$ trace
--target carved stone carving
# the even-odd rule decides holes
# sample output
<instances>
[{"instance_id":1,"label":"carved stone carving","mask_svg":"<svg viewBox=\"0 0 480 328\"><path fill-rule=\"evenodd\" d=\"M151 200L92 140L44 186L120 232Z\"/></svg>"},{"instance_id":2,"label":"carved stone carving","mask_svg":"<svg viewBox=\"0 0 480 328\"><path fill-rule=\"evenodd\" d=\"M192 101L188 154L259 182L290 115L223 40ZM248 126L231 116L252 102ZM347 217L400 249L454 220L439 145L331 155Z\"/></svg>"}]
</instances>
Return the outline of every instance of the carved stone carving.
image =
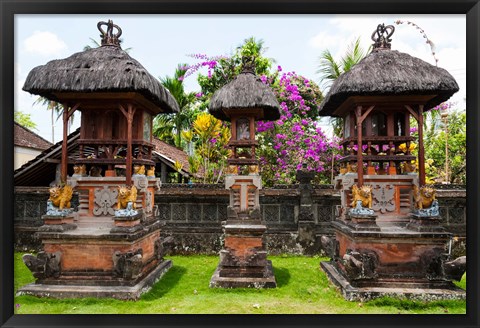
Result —
<instances>
[{"instance_id":1,"label":"carved stone carving","mask_svg":"<svg viewBox=\"0 0 480 328\"><path fill-rule=\"evenodd\" d=\"M31 254L27 254L23 255L22 260L32 273L36 279L42 279L51 277L58 278L60 274L61 269L60 265L61 259L61 252L47 253L42 251L37 254L37 256Z\"/></svg>"},{"instance_id":2,"label":"carved stone carving","mask_svg":"<svg viewBox=\"0 0 480 328\"><path fill-rule=\"evenodd\" d=\"M367 279L372 279L377 277L376 268L379 262L378 256L375 252L371 251L357 251L347 250L346 254L343 257L343 262L345 269L347 275L350 280Z\"/></svg>"},{"instance_id":3,"label":"carved stone carving","mask_svg":"<svg viewBox=\"0 0 480 328\"><path fill-rule=\"evenodd\" d=\"M90 177L101 177L102 170L101 168L96 166L92 166L90 169L89 174Z\"/></svg>"},{"instance_id":4,"label":"carved stone carving","mask_svg":"<svg viewBox=\"0 0 480 328\"><path fill-rule=\"evenodd\" d=\"M420 263L428 279L433 280L445 277L444 269L444 256L443 254L444 250L440 248L434 248L423 253L420 258Z\"/></svg>"},{"instance_id":5,"label":"carved stone carving","mask_svg":"<svg viewBox=\"0 0 480 328\"><path fill-rule=\"evenodd\" d=\"M391 212L395 210L395 204L394 200L395 190L392 185L388 184L378 184L373 188L372 192L373 198L377 201L374 201L372 207L375 211L379 211L382 213Z\"/></svg>"},{"instance_id":6,"label":"carved stone carving","mask_svg":"<svg viewBox=\"0 0 480 328\"><path fill-rule=\"evenodd\" d=\"M50 195L49 200L55 208L58 208L59 210L68 209L71 207L71 199L73 194L73 190L72 186L68 185L64 185L63 187L57 186L50 188L49 191Z\"/></svg>"},{"instance_id":7,"label":"carved stone carving","mask_svg":"<svg viewBox=\"0 0 480 328\"><path fill-rule=\"evenodd\" d=\"M74 165L73 170L74 168L74 172L73 176L80 176L82 177L87 176L86 169L86 165L84 164L80 165Z\"/></svg>"},{"instance_id":8,"label":"carved stone carving","mask_svg":"<svg viewBox=\"0 0 480 328\"><path fill-rule=\"evenodd\" d=\"M155 241L154 246L154 251L155 255L158 260L163 260L165 255L169 249L173 246L173 242L174 240L172 236L170 236L163 238L159 238Z\"/></svg>"},{"instance_id":9,"label":"carved stone carving","mask_svg":"<svg viewBox=\"0 0 480 328\"><path fill-rule=\"evenodd\" d=\"M95 206L93 210L93 214L98 216L101 215L114 215L114 205L117 201L118 191L115 189L110 189L106 186L103 186L103 190L99 188L94 191L95 197L94 202Z\"/></svg>"},{"instance_id":10,"label":"carved stone carving","mask_svg":"<svg viewBox=\"0 0 480 328\"><path fill-rule=\"evenodd\" d=\"M132 178L133 184L138 190L138 192L146 192L148 185L148 180L146 176L144 175L133 175Z\"/></svg>"},{"instance_id":11,"label":"carved stone carving","mask_svg":"<svg viewBox=\"0 0 480 328\"><path fill-rule=\"evenodd\" d=\"M426 209L431 207L436 198L436 192L434 188L427 186L423 186L419 188L416 184L413 187L413 195L415 207L417 209Z\"/></svg>"},{"instance_id":12,"label":"carved stone carving","mask_svg":"<svg viewBox=\"0 0 480 328\"><path fill-rule=\"evenodd\" d=\"M114 252L112 257L114 265L114 272L115 276L130 280L138 277L141 273L143 265L142 261L143 257L143 251L141 248L137 250L125 253L121 253L118 251Z\"/></svg>"},{"instance_id":13,"label":"carved stone carving","mask_svg":"<svg viewBox=\"0 0 480 328\"><path fill-rule=\"evenodd\" d=\"M52 202L53 201L48 200L47 203L47 210L46 215L51 216L64 217L70 215L73 211L73 209L69 208L59 209L59 208L54 206Z\"/></svg>"},{"instance_id":14,"label":"carved stone carving","mask_svg":"<svg viewBox=\"0 0 480 328\"><path fill-rule=\"evenodd\" d=\"M327 235L322 235L320 241L321 239L321 242L322 248L327 255L328 256L332 259L335 259L339 257L339 244L337 240L333 237L325 236Z\"/></svg>"},{"instance_id":15,"label":"carved stone carving","mask_svg":"<svg viewBox=\"0 0 480 328\"><path fill-rule=\"evenodd\" d=\"M151 191L149 190L147 190L146 195L146 204L145 213L151 213L153 209L152 198L153 196Z\"/></svg>"},{"instance_id":16,"label":"carved stone carving","mask_svg":"<svg viewBox=\"0 0 480 328\"><path fill-rule=\"evenodd\" d=\"M145 175L145 166L143 165L134 165L134 175Z\"/></svg>"},{"instance_id":17,"label":"carved stone carving","mask_svg":"<svg viewBox=\"0 0 480 328\"><path fill-rule=\"evenodd\" d=\"M372 206L372 186L363 185L360 189L357 185L353 185L352 188L352 195L353 201L352 199L351 206L352 208L357 206L359 200L360 202L361 200L361 207L367 208L371 208Z\"/></svg>"},{"instance_id":18,"label":"carved stone carving","mask_svg":"<svg viewBox=\"0 0 480 328\"><path fill-rule=\"evenodd\" d=\"M450 280L453 279L453 280L460 281L466 269L466 256L462 256L460 257L459 257L454 260L447 262L444 263L444 270L446 278Z\"/></svg>"}]
</instances>

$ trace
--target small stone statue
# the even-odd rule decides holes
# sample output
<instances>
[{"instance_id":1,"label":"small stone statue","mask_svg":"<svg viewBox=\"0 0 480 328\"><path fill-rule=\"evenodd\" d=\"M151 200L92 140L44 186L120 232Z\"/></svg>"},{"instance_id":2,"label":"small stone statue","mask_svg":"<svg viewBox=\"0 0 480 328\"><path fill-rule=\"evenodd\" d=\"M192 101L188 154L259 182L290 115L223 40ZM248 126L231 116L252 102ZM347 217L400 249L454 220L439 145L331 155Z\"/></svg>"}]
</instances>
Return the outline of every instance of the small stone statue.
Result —
<instances>
[{"instance_id":1,"label":"small stone statue","mask_svg":"<svg viewBox=\"0 0 480 328\"><path fill-rule=\"evenodd\" d=\"M62 186L64 187L56 186L49 189L50 196L47 202L47 215L58 216L64 216L72 212L71 205L71 200L73 193L73 188L69 185Z\"/></svg>"},{"instance_id":2,"label":"small stone statue","mask_svg":"<svg viewBox=\"0 0 480 328\"><path fill-rule=\"evenodd\" d=\"M89 174L90 177L101 177L102 169L100 167L96 166L92 166L90 169Z\"/></svg>"},{"instance_id":3,"label":"small stone statue","mask_svg":"<svg viewBox=\"0 0 480 328\"><path fill-rule=\"evenodd\" d=\"M117 209L115 212L115 216L132 216L138 214L136 210L137 189L133 184L130 188L118 186L118 190Z\"/></svg>"},{"instance_id":4,"label":"small stone statue","mask_svg":"<svg viewBox=\"0 0 480 328\"><path fill-rule=\"evenodd\" d=\"M249 165L249 174L252 175L258 175L259 173L259 166L257 165Z\"/></svg>"},{"instance_id":5,"label":"small stone statue","mask_svg":"<svg viewBox=\"0 0 480 328\"><path fill-rule=\"evenodd\" d=\"M73 170L74 168L74 172L73 176L86 176L86 165L84 164L80 165L74 165Z\"/></svg>"},{"instance_id":6,"label":"small stone statue","mask_svg":"<svg viewBox=\"0 0 480 328\"><path fill-rule=\"evenodd\" d=\"M147 177L152 178L156 177L155 176L155 166L151 166L147 171Z\"/></svg>"},{"instance_id":7,"label":"small stone statue","mask_svg":"<svg viewBox=\"0 0 480 328\"><path fill-rule=\"evenodd\" d=\"M49 253L41 251L37 255L27 254L23 255L22 260L32 273L36 279L42 279L52 277L58 278L60 274L61 252Z\"/></svg>"},{"instance_id":8,"label":"small stone statue","mask_svg":"<svg viewBox=\"0 0 480 328\"><path fill-rule=\"evenodd\" d=\"M435 196L436 192L434 188L427 186L423 186L420 188L414 184L413 189L413 193L415 208L418 209L423 209L430 208L435 200Z\"/></svg>"},{"instance_id":9,"label":"small stone statue","mask_svg":"<svg viewBox=\"0 0 480 328\"><path fill-rule=\"evenodd\" d=\"M353 185L352 188L352 195L353 201L352 199L351 207L356 207L359 200L360 202L361 200L361 207L367 208L371 208L372 206L372 186L364 185L360 188L359 189L357 185Z\"/></svg>"},{"instance_id":10,"label":"small stone statue","mask_svg":"<svg viewBox=\"0 0 480 328\"><path fill-rule=\"evenodd\" d=\"M134 175L145 175L145 166L143 165L135 165L134 168Z\"/></svg>"},{"instance_id":11,"label":"small stone statue","mask_svg":"<svg viewBox=\"0 0 480 328\"><path fill-rule=\"evenodd\" d=\"M237 175L238 173L238 167L235 165L229 165L227 168L227 174L232 175Z\"/></svg>"},{"instance_id":12,"label":"small stone statue","mask_svg":"<svg viewBox=\"0 0 480 328\"><path fill-rule=\"evenodd\" d=\"M416 164L414 163L406 162L402 164L402 169L403 173L410 174L414 174L416 171Z\"/></svg>"}]
</instances>

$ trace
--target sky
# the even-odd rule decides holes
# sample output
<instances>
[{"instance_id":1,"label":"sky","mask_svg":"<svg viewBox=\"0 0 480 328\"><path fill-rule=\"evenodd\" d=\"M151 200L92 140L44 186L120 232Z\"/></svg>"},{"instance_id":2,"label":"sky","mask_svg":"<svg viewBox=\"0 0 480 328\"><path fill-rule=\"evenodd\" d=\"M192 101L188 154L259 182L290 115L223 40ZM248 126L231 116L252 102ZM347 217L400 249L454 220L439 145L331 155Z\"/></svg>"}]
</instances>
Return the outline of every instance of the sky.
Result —
<instances>
[{"instance_id":1,"label":"sky","mask_svg":"<svg viewBox=\"0 0 480 328\"><path fill-rule=\"evenodd\" d=\"M51 60L65 58L77 52L81 52L86 45L94 46L90 38L100 43L97 22L111 20L122 29L122 48L131 48L129 54L138 61L155 77L172 76L178 63L194 64L199 62L189 55L196 54L205 54L209 56L229 55L250 36L263 40L266 48L265 56L274 59L284 72L295 72L320 85L319 59L323 51L328 49L338 61L355 39L360 38L362 47L366 49L373 43L371 36L378 24L392 25L396 28L392 38L392 49L409 54L435 65L432 49L418 29L406 22L412 22L422 28L427 36L435 45L435 56L438 60L438 66L449 70L461 88L450 100L459 109L465 109L466 87L466 15L318 15L97 15L39 15L23 14L15 16L14 40L15 76L15 109L29 114L38 127L34 131L47 140L52 141L51 115L45 106L34 104L37 97L21 90L30 70ZM186 91L200 91L195 74L185 78ZM62 140L62 124L60 118L55 124L54 142ZM79 115L75 115L72 131L80 125ZM329 131L328 120L324 119L320 124ZM398 25L394 23L399 20L405 23ZM199 70L205 75L206 70Z\"/></svg>"}]
</instances>

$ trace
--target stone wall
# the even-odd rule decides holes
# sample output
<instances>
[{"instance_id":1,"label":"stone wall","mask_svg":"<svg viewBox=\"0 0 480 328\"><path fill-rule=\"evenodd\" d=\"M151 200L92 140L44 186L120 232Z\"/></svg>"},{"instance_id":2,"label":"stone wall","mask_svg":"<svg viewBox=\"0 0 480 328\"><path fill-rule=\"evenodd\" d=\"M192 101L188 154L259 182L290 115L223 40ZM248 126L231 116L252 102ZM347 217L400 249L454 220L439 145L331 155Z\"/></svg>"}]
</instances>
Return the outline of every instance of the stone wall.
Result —
<instances>
[{"instance_id":1,"label":"stone wall","mask_svg":"<svg viewBox=\"0 0 480 328\"><path fill-rule=\"evenodd\" d=\"M229 196L223 185L191 185L163 184L160 190L155 195L155 201L158 206L158 217L164 223L163 234L174 236L173 254L191 254L198 253L217 254L223 245L222 223L226 218L226 212ZM268 228L266 235L267 248L270 254L288 253L303 254L316 254L320 252L319 236L332 233L329 222L334 218L336 206L340 204L340 195L328 185L315 185L310 189L313 217L306 221L302 218L300 201L302 188L298 185L280 186L260 190L261 211ZM35 237L36 230L42 225L41 216L45 213L48 196L48 188L28 187L17 187L15 191L14 217L15 237L15 248L22 251L39 249L41 245ZM455 255L465 255L466 217L466 188L450 186L441 186L437 192L441 213L442 223L448 231L453 233L456 238L452 248ZM75 194L72 202L74 207L78 206L78 198Z\"/></svg>"}]
</instances>

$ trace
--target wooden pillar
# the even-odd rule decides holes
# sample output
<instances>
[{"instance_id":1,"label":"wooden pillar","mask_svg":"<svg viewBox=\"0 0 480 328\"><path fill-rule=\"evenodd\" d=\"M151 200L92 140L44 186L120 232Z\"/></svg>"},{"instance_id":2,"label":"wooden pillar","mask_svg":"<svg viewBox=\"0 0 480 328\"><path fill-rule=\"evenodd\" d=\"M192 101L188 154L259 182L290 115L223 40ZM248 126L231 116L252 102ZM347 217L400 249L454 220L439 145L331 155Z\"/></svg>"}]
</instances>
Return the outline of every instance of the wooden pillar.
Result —
<instances>
[{"instance_id":1,"label":"wooden pillar","mask_svg":"<svg viewBox=\"0 0 480 328\"><path fill-rule=\"evenodd\" d=\"M118 106L126 118L127 122L127 145L126 168L126 185L129 186L131 185L132 169L133 156L132 145L132 131L133 119L136 108L134 108L132 104L128 104L126 109L121 105Z\"/></svg>"},{"instance_id":2,"label":"wooden pillar","mask_svg":"<svg viewBox=\"0 0 480 328\"><path fill-rule=\"evenodd\" d=\"M61 169L61 183L66 183L67 179L67 175L68 155L67 151L68 135L68 121L71 116L81 104L77 103L74 107L69 110L69 106L66 104L62 104L63 108L63 135L62 146Z\"/></svg>"},{"instance_id":3,"label":"wooden pillar","mask_svg":"<svg viewBox=\"0 0 480 328\"><path fill-rule=\"evenodd\" d=\"M376 106L371 106L362 114L362 106L358 105L355 109L355 115L357 122L357 148L358 146L357 153L357 168L358 182L357 184L360 188L363 184L363 169L362 140L362 124L365 119L370 113L374 108Z\"/></svg>"},{"instance_id":4,"label":"wooden pillar","mask_svg":"<svg viewBox=\"0 0 480 328\"><path fill-rule=\"evenodd\" d=\"M424 120L423 115L423 111L424 105L419 105L418 111L413 110L409 105L405 105L405 107L416 120L418 124L418 162L419 178L419 182L420 186L425 185L425 157L424 159L425 153L423 139L423 126Z\"/></svg>"},{"instance_id":5,"label":"wooden pillar","mask_svg":"<svg viewBox=\"0 0 480 328\"><path fill-rule=\"evenodd\" d=\"M424 125L423 110L424 106L423 105L419 105L418 114L418 142L419 146L418 153L419 177L419 181L420 185L421 186L425 185L426 178L425 177L425 154L423 138L423 123Z\"/></svg>"},{"instance_id":6,"label":"wooden pillar","mask_svg":"<svg viewBox=\"0 0 480 328\"><path fill-rule=\"evenodd\" d=\"M355 110L355 114L357 122L357 170L358 180L357 184L360 188L363 184L363 165L362 144L362 106L357 106Z\"/></svg>"}]
</instances>

